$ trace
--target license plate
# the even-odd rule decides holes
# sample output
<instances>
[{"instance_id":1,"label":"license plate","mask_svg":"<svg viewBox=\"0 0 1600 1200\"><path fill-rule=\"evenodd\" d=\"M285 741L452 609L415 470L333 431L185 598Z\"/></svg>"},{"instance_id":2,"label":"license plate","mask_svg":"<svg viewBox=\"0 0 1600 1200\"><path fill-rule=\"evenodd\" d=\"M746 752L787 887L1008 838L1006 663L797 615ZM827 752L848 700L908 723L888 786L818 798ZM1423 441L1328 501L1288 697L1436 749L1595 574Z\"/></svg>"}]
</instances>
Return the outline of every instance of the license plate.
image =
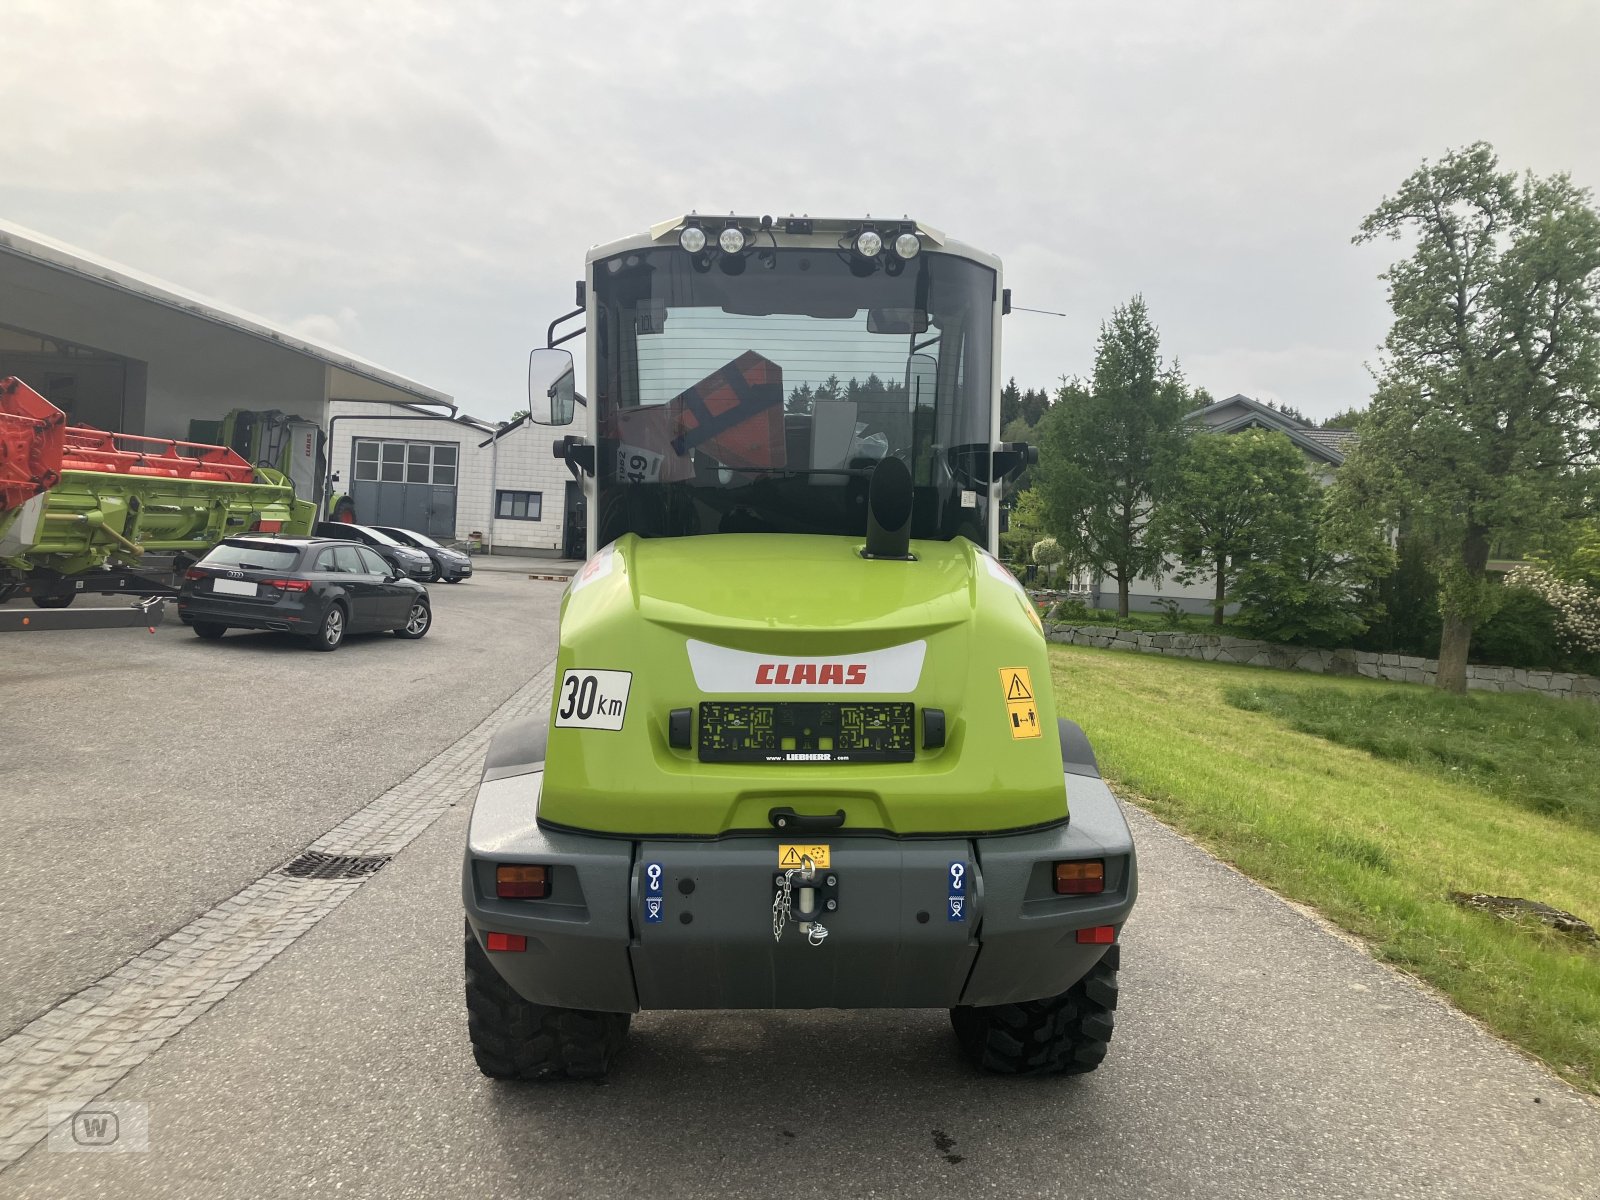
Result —
<instances>
[{"instance_id":1,"label":"license plate","mask_svg":"<svg viewBox=\"0 0 1600 1200\"><path fill-rule=\"evenodd\" d=\"M212 591L218 594L255 597L258 593L258 585L253 582L238 581L226 579L214 579Z\"/></svg>"}]
</instances>

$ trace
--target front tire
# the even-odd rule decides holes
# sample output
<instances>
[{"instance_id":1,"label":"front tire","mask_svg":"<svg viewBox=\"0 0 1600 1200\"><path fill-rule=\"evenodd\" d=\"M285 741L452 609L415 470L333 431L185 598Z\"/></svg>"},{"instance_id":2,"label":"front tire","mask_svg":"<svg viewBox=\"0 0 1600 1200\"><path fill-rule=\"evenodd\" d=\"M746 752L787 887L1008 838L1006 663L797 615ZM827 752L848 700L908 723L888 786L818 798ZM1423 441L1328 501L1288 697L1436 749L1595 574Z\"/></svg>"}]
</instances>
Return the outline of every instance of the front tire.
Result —
<instances>
[{"instance_id":1,"label":"front tire","mask_svg":"<svg viewBox=\"0 0 1600 1200\"><path fill-rule=\"evenodd\" d=\"M983 1069L1002 1074L1076 1074L1094 1070L1105 1058L1113 1030L1118 997L1117 973L1120 963L1120 944L1113 944L1086 976L1060 996L1008 1005L956 1007L950 1010L953 1028L966 1056Z\"/></svg>"},{"instance_id":2,"label":"front tire","mask_svg":"<svg viewBox=\"0 0 1600 1200\"><path fill-rule=\"evenodd\" d=\"M521 997L495 969L469 925L465 937L465 979L469 1034L476 1063L483 1074L496 1079L527 1080L566 1078L603 1078L625 1040L630 1014L556 1008L534 1004Z\"/></svg>"},{"instance_id":3,"label":"front tire","mask_svg":"<svg viewBox=\"0 0 1600 1200\"><path fill-rule=\"evenodd\" d=\"M228 629L227 625L205 622L196 622L192 627L195 633L201 638L207 640L214 640L222 638Z\"/></svg>"},{"instance_id":4,"label":"front tire","mask_svg":"<svg viewBox=\"0 0 1600 1200\"><path fill-rule=\"evenodd\" d=\"M431 608L425 599L417 598L410 607L405 625L392 631L396 637L408 640L416 640L425 636L431 626Z\"/></svg>"},{"instance_id":5,"label":"front tire","mask_svg":"<svg viewBox=\"0 0 1600 1200\"><path fill-rule=\"evenodd\" d=\"M346 614L342 605L336 603L329 606L318 631L311 639L312 648L319 651L330 652L337 650L344 640L347 624Z\"/></svg>"}]
</instances>

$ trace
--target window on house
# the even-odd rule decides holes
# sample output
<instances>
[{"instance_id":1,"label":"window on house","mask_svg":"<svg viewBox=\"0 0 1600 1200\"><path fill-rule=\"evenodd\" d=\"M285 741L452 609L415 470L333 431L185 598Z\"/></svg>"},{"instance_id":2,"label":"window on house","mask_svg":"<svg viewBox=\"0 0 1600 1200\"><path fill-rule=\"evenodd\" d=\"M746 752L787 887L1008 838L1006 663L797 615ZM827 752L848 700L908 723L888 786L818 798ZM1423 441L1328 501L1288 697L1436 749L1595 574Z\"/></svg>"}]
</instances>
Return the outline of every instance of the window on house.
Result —
<instances>
[{"instance_id":1,"label":"window on house","mask_svg":"<svg viewBox=\"0 0 1600 1200\"><path fill-rule=\"evenodd\" d=\"M542 492L496 490L496 514L498 518L503 519L538 521L542 519Z\"/></svg>"}]
</instances>

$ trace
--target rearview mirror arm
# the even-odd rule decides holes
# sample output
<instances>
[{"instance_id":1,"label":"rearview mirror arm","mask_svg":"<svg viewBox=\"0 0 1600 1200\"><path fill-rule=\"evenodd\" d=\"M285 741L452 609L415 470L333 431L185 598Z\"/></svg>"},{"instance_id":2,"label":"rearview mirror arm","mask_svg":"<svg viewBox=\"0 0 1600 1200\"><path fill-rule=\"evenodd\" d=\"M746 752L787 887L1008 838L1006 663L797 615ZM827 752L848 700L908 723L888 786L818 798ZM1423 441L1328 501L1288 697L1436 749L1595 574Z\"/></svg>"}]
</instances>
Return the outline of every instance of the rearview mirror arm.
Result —
<instances>
[{"instance_id":1,"label":"rearview mirror arm","mask_svg":"<svg viewBox=\"0 0 1600 1200\"><path fill-rule=\"evenodd\" d=\"M581 326L568 332L557 338L555 332L558 326L577 317L584 317L586 310L582 306L557 318L551 322L547 330L547 348L554 348L585 333L587 327Z\"/></svg>"}]
</instances>

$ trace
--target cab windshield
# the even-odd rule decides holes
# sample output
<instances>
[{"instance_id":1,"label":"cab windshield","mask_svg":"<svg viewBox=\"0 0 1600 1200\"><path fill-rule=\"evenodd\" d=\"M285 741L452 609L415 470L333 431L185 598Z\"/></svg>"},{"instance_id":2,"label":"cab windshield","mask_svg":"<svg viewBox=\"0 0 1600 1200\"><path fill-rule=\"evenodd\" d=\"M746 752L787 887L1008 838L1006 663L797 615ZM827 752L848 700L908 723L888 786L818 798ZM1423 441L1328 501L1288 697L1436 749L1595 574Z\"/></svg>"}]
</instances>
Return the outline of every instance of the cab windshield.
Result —
<instances>
[{"instance_id":1,"label":"cab windshield","mask_svg":"<svg viewBox=\"0 0 1600 1200\"><path fill-rule=\"evenodd\" d=\"M914 489L912 537L986 541L989 489L966 468L989 448L995 272L967 259L926 251L908 262L857 259L831 249L769 249L706 261L673 246L629 252L594 264L598 542L602 546L628 530L649 537L727 532L795 532L864 536L870 472L886 456L900 457L911 470Z\"/></svg>"}]
</instances>

